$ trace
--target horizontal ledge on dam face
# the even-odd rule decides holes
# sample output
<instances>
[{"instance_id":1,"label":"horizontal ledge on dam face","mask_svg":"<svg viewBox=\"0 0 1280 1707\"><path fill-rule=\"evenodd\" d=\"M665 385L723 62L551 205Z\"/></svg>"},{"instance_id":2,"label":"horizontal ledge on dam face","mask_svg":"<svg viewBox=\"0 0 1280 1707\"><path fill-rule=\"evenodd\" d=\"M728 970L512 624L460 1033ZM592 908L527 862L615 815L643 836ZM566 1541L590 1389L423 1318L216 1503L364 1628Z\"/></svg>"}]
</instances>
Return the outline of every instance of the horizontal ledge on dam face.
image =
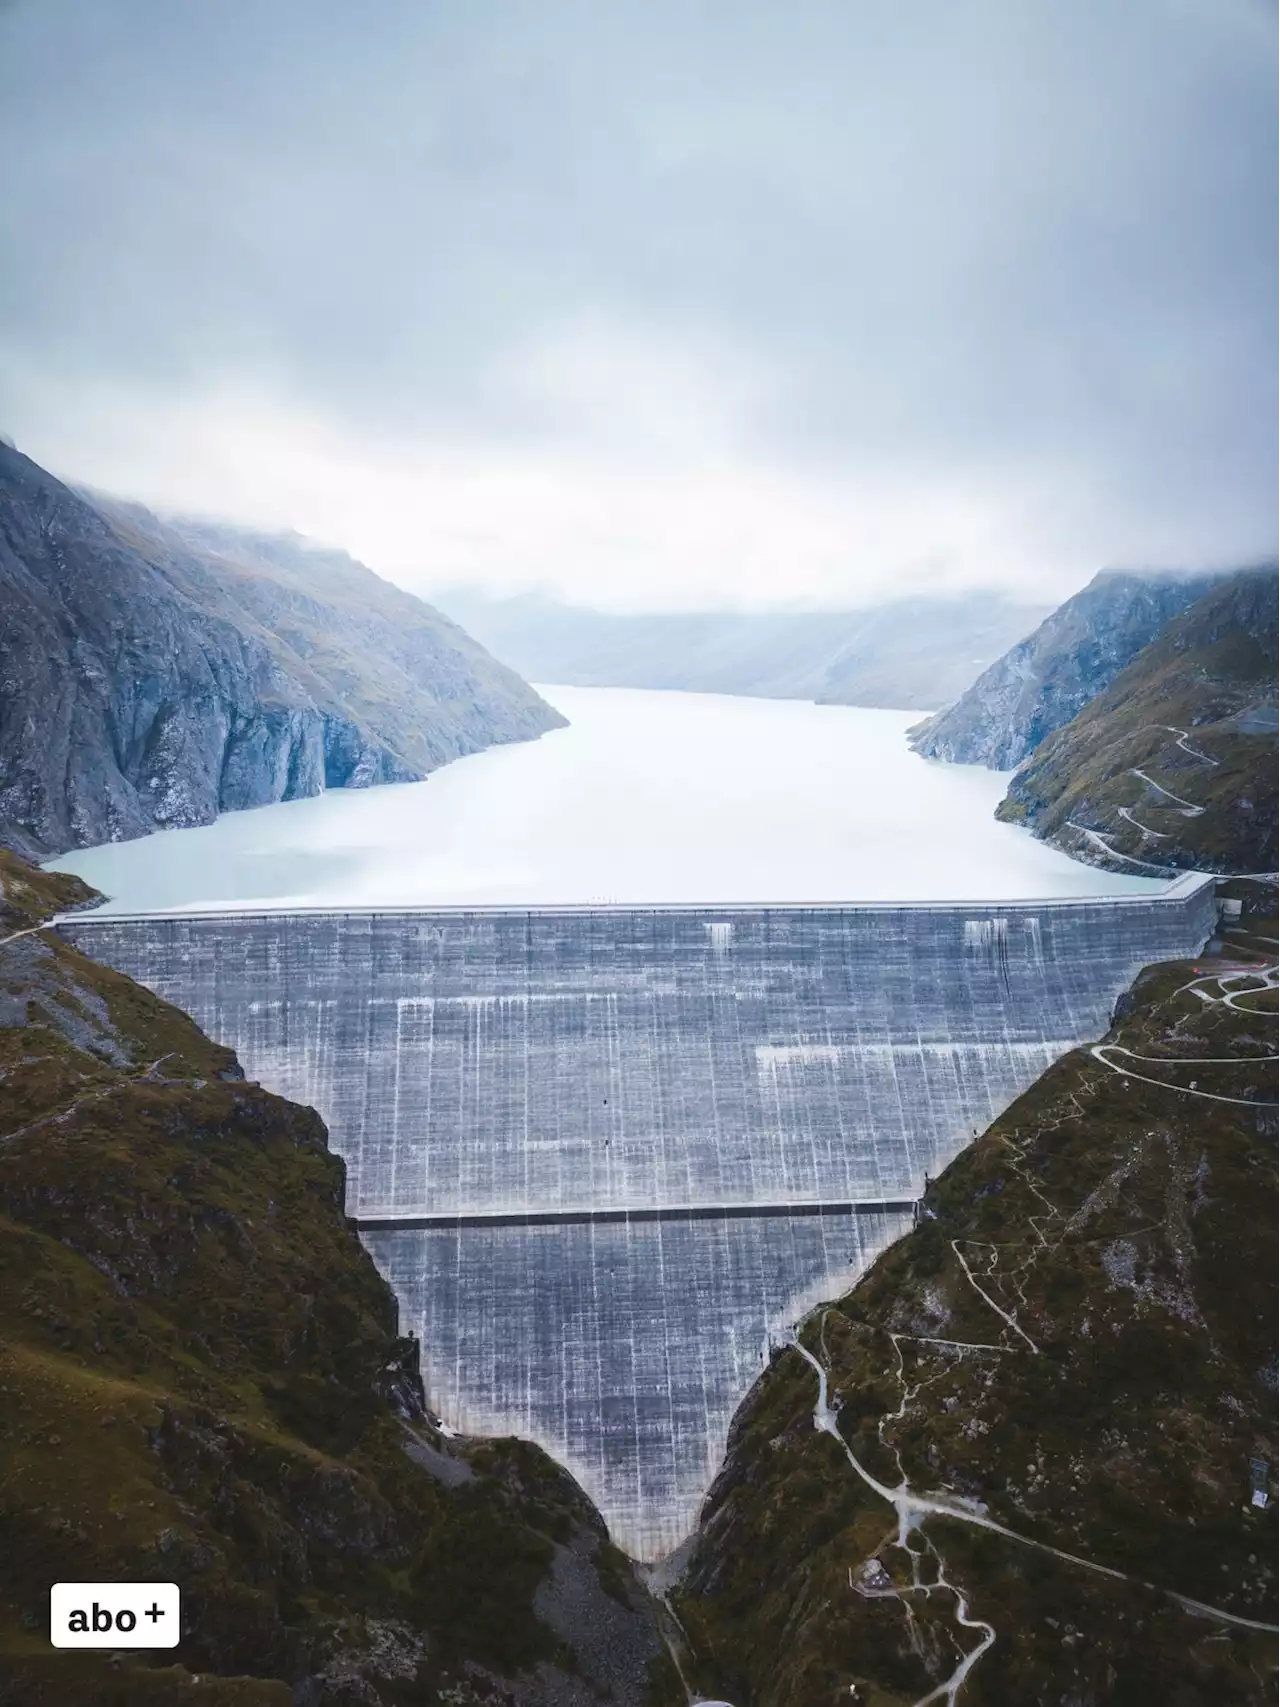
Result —
<instances>
[{"instance_id":1,"label":"horizontal ledge on dam face","mask_svg":"<svg viewBox=\"0 0 1280 1707\"><path fill-rule=\"evenodd\" d=\"M88 910L55 915L49 925L75 924L76 929L132 922L204 922L229 920L344 917L381 918L477 917L494 918L673 916L724 918L752 918L774 914L793 915L959 911L1003 914L1050 909L1072 910L1086 907L1143 908L1156 904L1184 902L1220 881L1215 875L1191 872L1181 874L1162 889L1144 894L1098 894L1017 898L1007 900L954 898L926 900L907 899L823 901L717 902L713 900L672 903L407 903L399 905L248 905L234 908L174 909L101 913Z\"/></svg>"},{"instance_id":2,"label":"horizontal ledge on dam face","mask_svg":"<svg viewBox=\"0 0 1280 1707\"><path fill-rule=\"evenodd\" d=\"M918 1199L908 1197L833 1201L592 1209L584 1208L538 1211L450 1211L420 1214L373 1211L350 1217L361 1232L458 1228L471 1226L516 1227L545 1225L660 1222L886 1213L891 1212L914 1213Z\"/></svg>"}]
</instances>

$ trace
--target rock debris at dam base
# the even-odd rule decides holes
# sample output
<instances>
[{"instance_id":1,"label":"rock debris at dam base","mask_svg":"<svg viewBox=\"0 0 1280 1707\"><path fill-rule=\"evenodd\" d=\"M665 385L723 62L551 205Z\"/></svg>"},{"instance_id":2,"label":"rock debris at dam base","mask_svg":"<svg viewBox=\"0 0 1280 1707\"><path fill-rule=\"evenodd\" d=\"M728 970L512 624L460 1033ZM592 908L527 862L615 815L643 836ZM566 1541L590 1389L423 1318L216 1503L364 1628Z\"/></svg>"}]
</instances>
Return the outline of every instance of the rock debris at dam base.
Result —
<instances>
[{"instance_id":1,"label":"rock debris at dam base","mask_svg":"<svg viewBox=\"0 0 1280 1707\"><path fill-rule=\"evenodd\" d=\"M348 1210L401 1301L404 1329L420 1335L429 1400L450 1427L534 1438L570 1469L599 1506L617 1543L642 1560L660 1557L685 1538L718 1465L731 1415L765 1362L770 1336L820 1298L842 1291L909 1223L922 1184L1066 1050L1106 1031L1115 999L1145 963L1197 953L1216 924L1212 882L1188 876L1153 897L1036 903L764 908L463 909L67 918L63 935L187 1011L269 1089L319 1109L348 1168Z\"/></svg>"}]
</instances>

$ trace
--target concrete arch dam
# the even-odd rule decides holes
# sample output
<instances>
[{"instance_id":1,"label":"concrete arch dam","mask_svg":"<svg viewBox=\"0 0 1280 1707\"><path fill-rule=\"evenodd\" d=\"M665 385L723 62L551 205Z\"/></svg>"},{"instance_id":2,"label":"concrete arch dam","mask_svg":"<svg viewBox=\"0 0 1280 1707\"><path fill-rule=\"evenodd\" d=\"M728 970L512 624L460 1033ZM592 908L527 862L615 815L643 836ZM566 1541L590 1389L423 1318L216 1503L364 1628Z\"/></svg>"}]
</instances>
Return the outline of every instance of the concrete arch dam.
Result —
<instances>
[{"instance_id":1,"label":"concrete arch dam","mask_svg":"<svg viewBox=\"0 0 1280 1707\"><path fill-rule=\"evenodd\" d=\"M1145 963L1197 952L1215 925L1212 884L1190 877L1151 898L998 905L373 911L66 918L59 927L67 938L188 1011L268 1088L319 1109L348 1168L348 1212L400 1300L404 1327L420 1335L430 1401L447 1424L470 1433L517 1433L543 1444L589 1491L619 1544L638 1558L657 1558L684 1539L718 1467L731 1415L762 1367L771 1333L822 1298L840 1292L909 1222L922 1186L1064 1051L1105 1031L1115 998Z\"/></svg>"}]
</instances>

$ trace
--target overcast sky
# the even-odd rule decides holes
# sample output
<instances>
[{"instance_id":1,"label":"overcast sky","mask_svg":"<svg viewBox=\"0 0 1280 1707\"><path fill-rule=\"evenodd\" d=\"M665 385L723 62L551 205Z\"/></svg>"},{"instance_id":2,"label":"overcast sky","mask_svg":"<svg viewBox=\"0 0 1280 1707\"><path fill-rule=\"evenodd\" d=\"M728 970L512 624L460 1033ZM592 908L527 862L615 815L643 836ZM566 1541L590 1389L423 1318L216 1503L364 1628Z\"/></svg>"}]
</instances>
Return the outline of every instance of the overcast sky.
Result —
<instances>
[{"instance_id":1,"label":"overcast sky","mask_svg":"<svg viewBox=\"0 0 1280 1707\"><path fill-rule=\"evenodd\" d=\"M1272 552L1275 538L1275 24L1268 0L777 0L12 0L0 5L0 427L54 471L156 503L303 531L346 546L397 581L423 589L463 580L626 608L862 602L890 591L997 584L1037 600L1066 595L1103 564L1217 564Z\"/></svg>"}]
</instances>

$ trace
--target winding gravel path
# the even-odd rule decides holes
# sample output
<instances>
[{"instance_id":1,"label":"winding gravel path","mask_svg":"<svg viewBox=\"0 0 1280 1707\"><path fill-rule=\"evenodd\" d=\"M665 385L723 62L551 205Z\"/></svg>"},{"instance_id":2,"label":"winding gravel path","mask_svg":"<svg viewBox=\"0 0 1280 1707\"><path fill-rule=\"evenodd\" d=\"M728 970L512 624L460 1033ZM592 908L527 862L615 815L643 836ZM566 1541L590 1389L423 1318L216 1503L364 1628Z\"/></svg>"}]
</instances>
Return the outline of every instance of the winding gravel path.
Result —
<instances>
[{"instance_id":1,"label":"winding gravel path","mask_svg":"<svg viewBox=\"0 0 1280 1707\"><path fill-rule=\"evenodd\" d=\"M919 1554L908 1544L911 1533L929 1515L947 1517L999 1535L1014 1543L1099 1575L1162 1595L1188 1613L1229 1626L1280 1635L1279 1625L1238 1616L1069 1551L1027 1537L949 1497L913 1492L905 1478L896 1488L886 1485L868 1471L839 1432L836 1414L828 1399L828 1373L822 1362L803 1345L794 1329L782 1335L782 1343L797 1351L814 1372L819 1386L812 1414L815 1428L836 1441L855 1474L896 1512L898 1524L897 1546L913 1560L913 1585L898 1594L946 1589L956 1596L956 1624L964 1629L982 1631L982 1640L966 1653L952 1674L912 1706L929 1707L940 1701L955 1707L960 1690L977 1661L998 1639L992 1624L970 1616L968 1601L960 1587L948 1581L940 1557L936 1581L926 1585L918 1579Z\"/></svg>"}]
</instances>

